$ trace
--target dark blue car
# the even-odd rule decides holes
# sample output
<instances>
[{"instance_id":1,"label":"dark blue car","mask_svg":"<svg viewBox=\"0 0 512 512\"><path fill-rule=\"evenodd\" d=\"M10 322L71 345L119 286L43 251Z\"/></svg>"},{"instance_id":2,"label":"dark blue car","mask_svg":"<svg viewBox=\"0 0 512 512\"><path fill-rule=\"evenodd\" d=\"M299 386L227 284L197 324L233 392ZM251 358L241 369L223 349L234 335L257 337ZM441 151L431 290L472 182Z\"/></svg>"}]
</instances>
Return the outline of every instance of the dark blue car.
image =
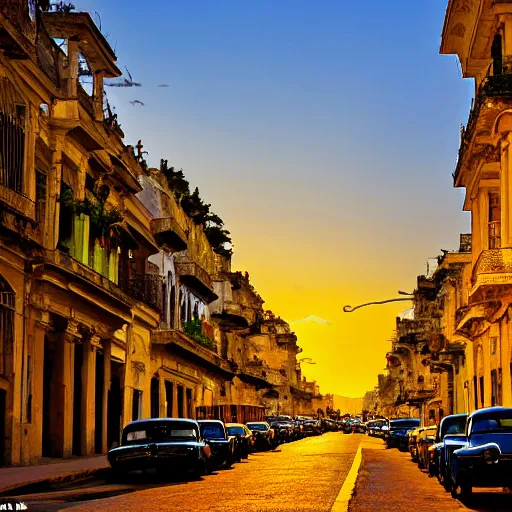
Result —
<instances>
[{"instance_id":1,"label":"dark blue car","mask_svg":"<svg viewBox=\"0 0 512 512\"><path fill-rule=\"evenodd\" d=\"M466 498L470 496L474 487L512 487L512 408L494 407L476 411L470 415L467 422L466 437L462 446L449 455L449 466L450 474L453 485L452 494L457 497L459 489L461 497Z\"/></svg>"},{"instance_id":2,"label":"dark blue car","mask_svg":"<svg viewBox=\"0 0 512 512\"><path fill-rule=\"evenodd\" d=\"M440 482L447 490L451 490L451 481L446 466L447 454L459 448L465 443L466 439L465 430L466 430L467 414L463 414L449 415L441 420L437 433L435 442L430 453L431 459L429 465L429 472L430 476L437 476Z\"/></svg>"},{"instance_id":3,"label":"dark blue car","mask_svg":"<svg viewBox=\"0 0 512 512\"><path fill-rule=\"evenodd\" d=\"M401 450L407 450L409 439L408 435L410 431L420 426L420 418L406 418L402 419L394 419L390 420L388 433L385 436L386 449L395 447Z\"/></svg>"}]
</instances>

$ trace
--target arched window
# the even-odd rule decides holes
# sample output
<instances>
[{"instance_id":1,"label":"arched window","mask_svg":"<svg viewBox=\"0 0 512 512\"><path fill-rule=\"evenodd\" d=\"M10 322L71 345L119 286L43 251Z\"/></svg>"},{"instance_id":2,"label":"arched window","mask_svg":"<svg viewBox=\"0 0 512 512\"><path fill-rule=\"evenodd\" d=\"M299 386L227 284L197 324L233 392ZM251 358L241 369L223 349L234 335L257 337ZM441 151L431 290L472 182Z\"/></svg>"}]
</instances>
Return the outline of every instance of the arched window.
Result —
<instances>
[{"instance_id":1,"label":"arched window","mask_svg":"<svg viewBox=\"0 0 512 512\"><path fill-rule=\"evenodd\" d=\"M8 371L8 357L12 355L12 348L14 341L14 322L15 300L15 295L12 289L7 282L1 275L0 277L0 374L7 375Z\"/></svg>"}]
</instances>

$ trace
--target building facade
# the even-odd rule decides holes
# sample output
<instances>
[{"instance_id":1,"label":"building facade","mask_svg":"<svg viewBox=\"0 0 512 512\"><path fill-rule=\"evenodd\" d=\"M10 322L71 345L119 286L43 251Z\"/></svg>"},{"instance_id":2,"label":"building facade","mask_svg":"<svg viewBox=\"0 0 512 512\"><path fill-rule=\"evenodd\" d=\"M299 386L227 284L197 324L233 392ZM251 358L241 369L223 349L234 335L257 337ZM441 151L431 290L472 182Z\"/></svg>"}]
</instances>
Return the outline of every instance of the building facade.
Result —
<instances>
[{"instance_id":1,"label":"building facade","mask_svg":"<svg viewBox=\"0 0 512 512\"><path fill-rule=\"evenodd\" d=\"M42 11L38 3L17 0L0 4L0 466L38 463L42 457L63 458L104 453L119 440L122 427L134 419L159 417L221 418L226 421L259 420L270 414L296 414L301 411L313 412L313 395L305 389L296 355L301 351L287 323L262 309L263 301L250 283L248 275L231 271L231 254L211 234L220 234L190 209L197 197L178 188L164 160L159 169L148 168L140 140L136 147L125 145L123 131L103 92L106 80L121 77L112 48L87 13Z\"/></svg>"}]
</instances>

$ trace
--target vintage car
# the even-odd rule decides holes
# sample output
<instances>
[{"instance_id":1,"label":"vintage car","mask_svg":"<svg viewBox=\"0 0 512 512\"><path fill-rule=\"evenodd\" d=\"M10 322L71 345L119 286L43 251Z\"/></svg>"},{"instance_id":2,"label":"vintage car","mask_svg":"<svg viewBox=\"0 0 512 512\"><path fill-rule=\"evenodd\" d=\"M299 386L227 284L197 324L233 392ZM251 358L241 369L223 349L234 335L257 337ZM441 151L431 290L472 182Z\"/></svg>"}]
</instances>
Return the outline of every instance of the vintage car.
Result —
<instances>
[{"instance_id":1,"label":"vintage car","mask_svg":"<svg viewBox=\"0 0 512 512\"><path fill-rule=\"evenodd\" d=\"M419 435L424 428L425 427L418 427L408 432L408 449L411 456L411 460L414 462L418 462L418 446L417 441Z\"/></svg>"},{"instance_id":2,"label":"vintage car","mask_svg":"<svg viewBox=\"0 0 512 512\"><path fill-rule=\"evenodd\" d=\"M277 445L277 440L276 442L274 431L267 422L248 422L246 425L254 436L255 438L255 444L254 442L255 449L264 450L274 449Z\"/></svg>"},{"instance_id":3,"label":"vintage car","mask_svg":"<svg viewBox=\"0 0 512 512\"><path fill-rule=\"evenodd\" d=\"M185 419L157 418L133 421L124 427L120 446L111 449L108 453L108 460L115 478L124 478L128 472L142 470L155 470L168 474L172 473L176 474L192 473L196 478L208 473L211 457L211 449L203 440L198 423L193 420Z\"/></svg>"},{"instance_id":4,"label":"vintage car","mask_svg":"<svg viewBox=\"0 0 512 512\"><path fill-rule=\"evenodd\" d=\"M254 437L246 425L235 423L226 423L226 429L228 437L233 439L234 445L234 455L235 461L239 462L243 459L247 459L254 446Z\"/></svg>"},{"instance_id":5,"label":"vintage car","mask_svg":"<svg viewBox=\"0 0 512 512\"><path fill-rule=\"evenodd\" d=\"M449 456L448 464L452 483L452 495L457 497L459 489L461 497L466 498L470 497L474 487L512 487L512 408L495 407L476 410L468 417L466 429L466 438L463 446L453 451Z\"/></svg>"},{"instance_id":6,"label":"vintage car","mask_svg":"<svg viewBox=\"0 0 512 512\"><path fill-rule=\"evenodd\" d=\"M465 430L467 418L467 414L450 415L443 418L440 423L437 433L435 443L429 449L429 454L430 458L429 465L429 476L437 476L441 484L449 491L451 487L449 476L446 471L446 467L447 453L461 447L461 443L465 441Z\"/></svg>"},{"instance_id":7,"label":"vintage car","mask_svg":"<svg viewBox=\"0 0 512 512\"><path fill-rule=\"evenodd\" d=\"M379 437L383 436L383 432L382 429L386 424L387 426L387 420L383 419L375 419L367 422L367 434L370 436Z\"/></svg>"},{"instance_id":8,"label":"vintage car","mask_svg":"<svg viewBox=\"0 0 512 512\"><path fill-rule=\"evenodd\" d=\"M279 444L292 441L295 437L295 428L293 420L290 416L278 416L269 418L268 422L274 431L275 435L275 439Z\"/></svg>"},{"instance_id":9,"label":"vintage car","mask_svg":"<svg viewBox=\"0 0 512 512\"><path fill-rule=\"evenodd\" d=\"M419 468L429 470L429 462L430 464L429 451L430 447L434 445L436 439L437 431L437 426L433 425L424 428L419 434L417 438L417 448L418 452L417 461Z\"/></svg>"},{"instance_id":10,"label":"vintage car","mask_svg":"<svg viewBox=\"0 0 512 512\"><path fill-rule=\"evenodd\" d=\"M389 423L389 429L385 436L386 449L395 447L401 450L406 451L408 447L409 437L409 432L420 425L420 418L405 418L401 419L392 419Z\"/></svg>"},{"instance_id":11,"label":"vintage car","mask_svg":"<svg viewBox=\"0 0 512 512\"><path fill-rule=\"evenodd\" d=\"M217 467L231 467L234 461L235 444L234 440L228 436L223 422L219 420L199 420L198 422L202 436L206 444L210 446L212 454L212 459Z\"/></svg>"}]
</instances>

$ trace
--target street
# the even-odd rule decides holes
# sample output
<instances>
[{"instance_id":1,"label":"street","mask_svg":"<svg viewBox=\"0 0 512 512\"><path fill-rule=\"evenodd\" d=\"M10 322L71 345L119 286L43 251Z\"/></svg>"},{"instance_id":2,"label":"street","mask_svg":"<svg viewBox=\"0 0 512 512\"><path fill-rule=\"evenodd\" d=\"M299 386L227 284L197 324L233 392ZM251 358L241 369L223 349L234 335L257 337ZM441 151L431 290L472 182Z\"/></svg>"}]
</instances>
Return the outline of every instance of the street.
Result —
<instances>
[{"instance_id":1,"label":"street","mask_svg":"<svg viewBox=\"0 0 512 512\"><path fill-rule=\"evenodd\" d=\"M251 455L248 461L234 465L233 469L219 471L205 477L200 481L170 482L153 485L145 483L131 483L127 485L114 485L101 480L62 488L50 493L17 497L27 505L29 511L55 511L70 507L77 511L109 511L132 510L177 511L273 511L303 511L326 512L330 510L350 469L359 444L364 437L360 435L345 435L341 433L328 433L318 437L311 437L289 444L281 445L276 452L260 452Z\"/></svg>"},{"instance_id":2,"label":"street","mask_svg":"<svg viewBox=\"0 0 512 512\"><path fill-rule=\"evenodd\" d=\"M470 503L462 503L445 492L435 478L430 478L411 461L408 453L385 449L382 440L357 434L327 433L318 437L311 437L279 447L276 451L251 454L248 461L234 465L233 469L218 471L197 481L157 481L156 476L138 477L123 484L114 484L108 481L90 479L52 488L43 493L16 497L26 504L29 511L50 512L69 508L76 512L85 511L151 510L160 511L234 511L259 512L302 511L327 512L331 510L351 467L358 448L361 443L363 455L353 498L350 503L349 512L396 512L412 510L423 512L475 510L479 512L512 510L512 495L498 490L477 490Z\"/></svg>"}]
</instances>

